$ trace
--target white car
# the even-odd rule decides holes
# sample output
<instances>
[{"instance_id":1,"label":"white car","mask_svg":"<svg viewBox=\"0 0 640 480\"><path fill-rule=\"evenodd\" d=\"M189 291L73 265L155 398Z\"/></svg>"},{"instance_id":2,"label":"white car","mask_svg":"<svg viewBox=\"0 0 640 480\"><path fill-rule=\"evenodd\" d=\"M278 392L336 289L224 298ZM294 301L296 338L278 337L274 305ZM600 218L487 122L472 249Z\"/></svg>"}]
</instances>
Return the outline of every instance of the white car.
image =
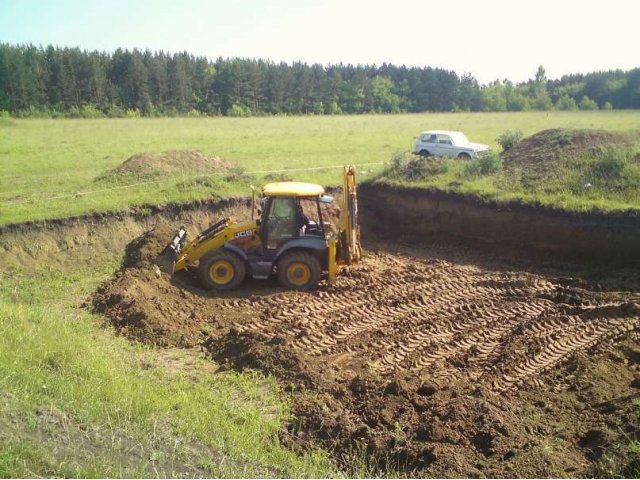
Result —
<instances>
[{"instance_id":1,"label":"white car","mask_svg":"<svg viewBox=\"0 0 640 480\"><path fill-rule=\"evenodd\" d=\"M471 143L462 132L456 131L433 130L422 132L417 139L414 148L414 153L423 156L439 156L466 159L476 158L478 155L488 151L489 147L483 144Z\"/></svg>"}]
</instances>

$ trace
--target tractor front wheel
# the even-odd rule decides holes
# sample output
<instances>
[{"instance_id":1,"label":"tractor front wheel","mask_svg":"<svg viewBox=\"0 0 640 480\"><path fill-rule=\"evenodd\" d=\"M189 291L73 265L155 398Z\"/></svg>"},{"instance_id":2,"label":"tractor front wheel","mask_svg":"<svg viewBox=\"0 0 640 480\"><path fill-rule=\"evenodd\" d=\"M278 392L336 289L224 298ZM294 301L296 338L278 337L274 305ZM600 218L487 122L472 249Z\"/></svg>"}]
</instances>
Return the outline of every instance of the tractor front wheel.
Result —
<instances>
[{"instance_id":1,"label":"tractor front wheel","mask_svg":"<svg viewBox=\"0 0 640 480\"><path fill-rule=\"evenodd\" d=\"M311 290L317 287L321 276L321 268L319 262L314 256L309 253L301 251L296 251L285 255L278 263L278 274L280 282L286 287L297 290Z\"/></svg>"},{"instance_id":2,"label":"tractor front wheel","mask_svg":"<svg viewBox=\"0 0 640 480\"><path fill-rule=\"evenodd\" d=\"M201 282L206 289L220 291L234 289L245 279L246 269L244 261L235 254L224 250L217 250L204 255L200 260L198 271Z\"/></svg>"}]
</instances>

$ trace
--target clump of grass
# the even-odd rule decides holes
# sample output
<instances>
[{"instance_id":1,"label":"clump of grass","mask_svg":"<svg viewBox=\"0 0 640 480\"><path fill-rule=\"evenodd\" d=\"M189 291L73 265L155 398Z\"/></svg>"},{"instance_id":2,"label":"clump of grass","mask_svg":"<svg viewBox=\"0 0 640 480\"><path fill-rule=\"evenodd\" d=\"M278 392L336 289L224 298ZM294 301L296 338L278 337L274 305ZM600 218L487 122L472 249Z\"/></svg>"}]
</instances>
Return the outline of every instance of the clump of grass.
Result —
<instances>
[{"instance_id":1,"label":"clump of grass","mask_svg":"<svg viewBox=\"0 0 640 480\"><path fill-rule=\"evenodd\" d=\"M293 177L285 172L274 172L276 173L271 173L264 176L264 179L265 183L274 182L278 182L293 181Z\"/></svg>"},{"instance_id":2,"label":"clump of grass","mask_svg":"<svg viewBox=\"0 0 640 480\"><path fill-rule=\"evenodd\" d=\"M510 150L523 139L523 134L521 130L517 129L515 130L507 130L500 135L496 140L500 144L502 148L502 154Z\"/></svg>"},{"instance_id":3,"label":"clump of grass","mask_svg":"<svg viewBox=\"0 0 640 480\"><path fill-rule=\"evenodd\" d=\"M422 157L405 153L395 153L392 158L390 169L388 175L399 180L403 180L411 182L420 181L446 173L450 165L450 161L446 159L438 157Z\"/></svg>"},{"instance_id":4,"label":"clump of grass","mask_svg":"<svg viewBox=\"0 0 640 480\"><path fill-rule=\"evenodd\" d=\"M629 460L622 473L627 478L640 478L640 441L634 440L630 442L628 449L630 453Z\"/></svg>"},{"instance_id":5,"label":"clump of grass","mask_svg":"<svg viewBox=\"0 0 640 480\"><path fill-rule=\"evenodd\" d=\"M194 178L188 178L184 180L177 182L175 186L180 191L187 191L195 189L212 189L218 187L220 183L219 179L212 176L207 176L201 175Z\"/></svg>"},{"instance_id":6,"label":"clump of grass","mask_svg":"<svg viewBox=\"0 0 640 480\"><path fill-rule=\"evenodd\" d=\"M573 192L583 191L586 196L598 195L602 196L633 200L638 200L639 196L638 185L640 185L640 154L636 149L627 147L609 147L598 152L583 162L577 173L570 178L570 187Z\"/></svg>"},{"instance_id":7,"label":"clump of grass","mask_svg":"<svg viewBox=\"0 0 640 480\"><path fill-rule=\"evenodd\" d=\"M549 146L557 149L570 146L574 144L574 139L573 135L572 130L568 129L554 129L550 131L547 131L546 140Z\"/></svg>"},{"instance_id":8,"label":"clump of grass","mask_svg":"<svg viewBox=\"0 0 640 480\"><path fill-rule=\"evenodd\" d=\"M479 158L471 160L464 166L463 173L463 178L473 178L481 176L493 175L501 171L503 167L503 162L501 156L494 152L490 152L484 155Z\"/></svg>"},{"instance_id":9,"label":"clump of grass","mask_svg":"<svg viewBox=\"0 0 640 480\"><path fill-rule=\"evenodd\" d=\"M225 182L236 183L246 183L251 182L255 180L253 176L249 174L247 174L245 168L237 166L232 167L224 178Z\"/></svg>"},{"instance_id":10,"label":"clump of grass","mask_svg":"<svg viewBox=\"0 0 640 480\"><path fill-rule=\"evenodd\" d=\"M609 147L603 150L594 156L593 162L590 166L588 174L594 182L607 183L627 178L631 180L637 180L637 178L630 178L637 174L637 167L640 163L640 153L635 149L626 147L622 148Z\"/></svg>"}]
</instances>

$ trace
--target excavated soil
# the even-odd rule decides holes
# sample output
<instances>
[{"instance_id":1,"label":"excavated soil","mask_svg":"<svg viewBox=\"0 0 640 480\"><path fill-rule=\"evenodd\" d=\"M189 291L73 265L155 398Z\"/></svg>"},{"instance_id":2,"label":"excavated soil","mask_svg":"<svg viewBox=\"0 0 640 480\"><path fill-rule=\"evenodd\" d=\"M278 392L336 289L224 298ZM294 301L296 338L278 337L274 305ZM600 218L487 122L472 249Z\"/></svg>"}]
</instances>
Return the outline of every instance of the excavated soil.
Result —
<instances>
[{"instance_id":1,"label":"excavated soil","mask_svg":"<svg viewBox=\"0 0 640 480\"><path fill-rule=\"evenodd\" d=\"M609 213L595 211L575 212L515 201L503 202L469 195L401 186L362 184L359 189L361 222L365 238L377 237L391 242L433 239L450 242L487 253L534 259L538 265L572 262L585 266L629 267L640 267L640 218L636 211Z\"/></svg>"},{"instance_id":2,"label":"excavated soil","mask_svg":"<svg viewBox=\"0 0 640 480\"><path fill-rule=\"evenodd\" d=\"M188 172L211 173L216 171L229 169L231 164L219 157L206 155L198 151L184 150L170 150L165 152L155 153L142 153L133 155L116 168L109 171L98 177L95 181L106 181L133 176L140 178L153 177L161 175Z\"/></svg>"},{"instance_id":3,"label":"excavated soil","mask_svg":"<svg viewBox=\"0 0 640 480\"><path fill-rule=\"evenodd\" d=\"M640 384L640 283L634 273L604 275L597 283L574 271L540 270L530 265L481 256L473 252L439 245L409 246L400 251L383 244L369 246L362 264L344 269L335 286L321 285L317 292L303 293L285 291L273 281L248 281L236 292L216 296L200 289L194 272L182 272L169 278L151 264L174 230L160 226L129 244L123 269L97 291L93 301L95 311L104 314L121 333L133 339L161 346L204 346L224 368L255 368L275 375L290 394L296 419L282 437L298 448L320 442L340 459L363 449L381 470L402 475L454 477L552 477L625 474L623 468L637 461L624 446L639 438L638 391Z\"/></svg>"},{"instance_id":4,"label":"excavated soil","mask_svg":"<svg viewBox=\"0 0 640 480\"><path fill-rule=\"evenodd\" d=\"M632 141L630 137L622 133L596 129L579 130L565 129L549 129L537 133L529 137L525 138L504 154L504 164L507 172L516 169L523 169L532 174L546 175L552 172L559 162L595 155L610 147L619 147L631 145Z\"/></svg>"}]
</instances>

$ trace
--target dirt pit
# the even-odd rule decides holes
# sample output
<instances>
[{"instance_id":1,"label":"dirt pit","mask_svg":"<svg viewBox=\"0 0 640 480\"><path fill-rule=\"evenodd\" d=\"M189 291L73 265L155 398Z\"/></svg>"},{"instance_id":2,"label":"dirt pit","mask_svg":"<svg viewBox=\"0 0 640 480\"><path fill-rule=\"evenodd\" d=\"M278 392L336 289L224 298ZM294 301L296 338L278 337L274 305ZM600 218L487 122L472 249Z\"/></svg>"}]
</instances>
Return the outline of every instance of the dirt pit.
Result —
<instances>
[{"instance_id":1,"label":"dirt pit","mask_svg":"<svg viewBox=\"0 0 640 480\"><path fill-rule=\"evenodd\" d=\"M548 271L486 259L474 253L433 245L390 249L388 245L369 245L363 264L345 269L334 287L323 283L315 293L285 292L275 281L246 281L241 290L218 296L201 290L194 272L182 272L170 278L153 267L151 260L173 231L162 226L129 244L123 270L96 292L93 309L107 316L118 330L132 339L160 346L205 347L223 368L255 368L275 375L290 394L296 419L282 437L298 449L319 443L347 462L353 452L362 450L381 470L390 474L448 477L574 477L621 474L635 461L628 447L640 430L637 400L640 386L640 293L614 275L597 283L559 271Z\"/></svg>"}]
</instances>

